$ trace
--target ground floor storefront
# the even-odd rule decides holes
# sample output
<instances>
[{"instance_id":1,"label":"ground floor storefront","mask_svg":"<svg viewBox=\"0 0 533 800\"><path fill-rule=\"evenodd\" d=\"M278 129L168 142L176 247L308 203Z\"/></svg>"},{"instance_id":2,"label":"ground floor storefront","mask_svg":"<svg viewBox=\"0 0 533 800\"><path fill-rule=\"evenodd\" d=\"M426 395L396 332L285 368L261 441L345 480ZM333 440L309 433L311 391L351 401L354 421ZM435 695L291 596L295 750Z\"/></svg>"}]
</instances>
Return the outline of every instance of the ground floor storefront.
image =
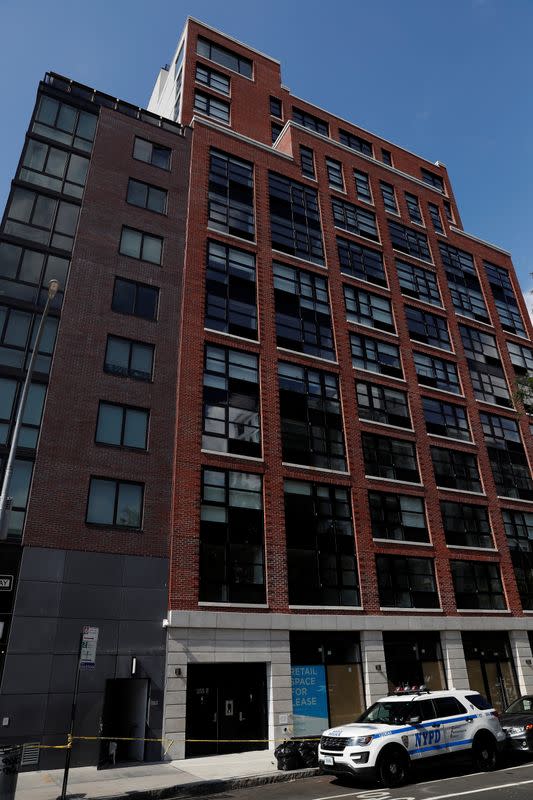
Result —
<instances>
[{"instance_id":1,"label":"ground floor storefront","mask_svg":"<svg viewBox=\"0 0 533 800\"><path fill-rule=\"evenodd\" d=\"M519 695L533 692L533 619L472 616L468 618L402 617L353 617L342 615L292 615L201 611L169 613L164 716L164 735L173 741L169 754L175 758L269 748L288 736L318 736L325 728L354 720L372 701L402 685L462 689L471 688L485 695L499 711Z\"/></svg>"}]
</instances>

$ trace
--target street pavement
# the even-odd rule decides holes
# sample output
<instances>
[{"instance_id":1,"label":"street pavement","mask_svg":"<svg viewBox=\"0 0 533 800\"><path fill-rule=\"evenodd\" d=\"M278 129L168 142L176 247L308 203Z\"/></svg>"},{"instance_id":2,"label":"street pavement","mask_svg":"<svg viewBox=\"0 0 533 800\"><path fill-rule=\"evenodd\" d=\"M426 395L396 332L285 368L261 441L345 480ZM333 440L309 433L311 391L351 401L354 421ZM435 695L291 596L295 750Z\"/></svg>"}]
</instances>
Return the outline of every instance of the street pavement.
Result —
<instances>
[{"instance_id":1,"label":"street pavement","mask_svg":"<svg viewBox=\"0 0 533 800\"><path fill-rule=\"evenodd\" d=\"M464 769L444 768L416 771L412 782L399 789L382 789L370 784L356 783L326 775L302 779L292 783L272 784L263 786L224 792L216 795L199 795L214 800L292 800L463 800L533 800L533 762L505 767L490 773L469 773Z\"/></svg>"}]
</instances>

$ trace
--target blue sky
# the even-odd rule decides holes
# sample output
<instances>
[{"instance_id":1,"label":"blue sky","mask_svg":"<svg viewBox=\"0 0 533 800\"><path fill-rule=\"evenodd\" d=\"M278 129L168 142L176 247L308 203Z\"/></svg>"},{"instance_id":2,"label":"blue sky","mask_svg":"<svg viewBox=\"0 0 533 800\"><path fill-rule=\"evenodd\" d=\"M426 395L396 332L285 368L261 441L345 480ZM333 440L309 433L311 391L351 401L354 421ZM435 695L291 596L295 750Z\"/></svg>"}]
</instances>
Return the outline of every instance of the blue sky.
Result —
<instances>
[{"instance_id":1,"label":"blue sky","mask_svg":"<svg viewBox=\"0 0 533 800\"><path fill-rule=\"evenodd\" d=\"M39 79L49 68L139 105L146 105L159 68L170 59L188 13L282 61L283 82L298 95L387 138L433 161L440 160L448 166L466 231L511 251L524 290L532 289L533 253L533 2L529 0L331 0L327 1L253 0L105 0L0 0L0 58L2 123L0 127L0 208L4 205L23 140Z\"/></svg>"}]
</instances>

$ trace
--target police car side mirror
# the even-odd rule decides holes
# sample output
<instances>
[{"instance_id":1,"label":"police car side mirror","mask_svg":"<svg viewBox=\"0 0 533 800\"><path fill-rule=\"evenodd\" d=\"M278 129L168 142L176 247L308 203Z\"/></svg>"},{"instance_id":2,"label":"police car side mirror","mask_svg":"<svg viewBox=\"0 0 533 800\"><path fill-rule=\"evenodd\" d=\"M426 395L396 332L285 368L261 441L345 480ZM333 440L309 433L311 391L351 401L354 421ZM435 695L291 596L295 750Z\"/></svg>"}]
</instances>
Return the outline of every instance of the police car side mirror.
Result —
<instances>
[{"instance_id":1,"label":"police car side mirror","mask_svg":"<svg viewBox=\"0 0 533 800\"><path fill-rule=\"evenodd\" d=\"M421 717L419 716L413 716L408 719L409 724L417 724L421 721Z\"/></svg>"}]
</instances>

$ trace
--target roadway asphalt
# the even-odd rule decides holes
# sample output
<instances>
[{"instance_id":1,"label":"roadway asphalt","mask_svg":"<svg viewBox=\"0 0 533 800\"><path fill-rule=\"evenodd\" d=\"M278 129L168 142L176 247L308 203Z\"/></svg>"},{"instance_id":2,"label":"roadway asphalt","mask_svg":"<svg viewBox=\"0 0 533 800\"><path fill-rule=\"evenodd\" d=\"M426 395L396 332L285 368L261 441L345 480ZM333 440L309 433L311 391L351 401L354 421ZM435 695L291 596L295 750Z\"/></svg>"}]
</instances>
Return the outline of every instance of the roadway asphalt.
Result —
<instances>
[{"instance_id":1,"label":"roadway asphalt","mask_svg":"<svg viewBox=\"0 0 533 800\"><path fill-rule=\"evenodd\" d=\"M430 768L418 767L409 783L400 789L382 789L370 784L354 783L333 776L323 775L287 783L281 783L223 792L209 797L220 800L284 800L461 800L531 800L533 796L533 759L526 763L507 765L491 773L474 773L451 764Z\"/></svg>"}]
</instances>

